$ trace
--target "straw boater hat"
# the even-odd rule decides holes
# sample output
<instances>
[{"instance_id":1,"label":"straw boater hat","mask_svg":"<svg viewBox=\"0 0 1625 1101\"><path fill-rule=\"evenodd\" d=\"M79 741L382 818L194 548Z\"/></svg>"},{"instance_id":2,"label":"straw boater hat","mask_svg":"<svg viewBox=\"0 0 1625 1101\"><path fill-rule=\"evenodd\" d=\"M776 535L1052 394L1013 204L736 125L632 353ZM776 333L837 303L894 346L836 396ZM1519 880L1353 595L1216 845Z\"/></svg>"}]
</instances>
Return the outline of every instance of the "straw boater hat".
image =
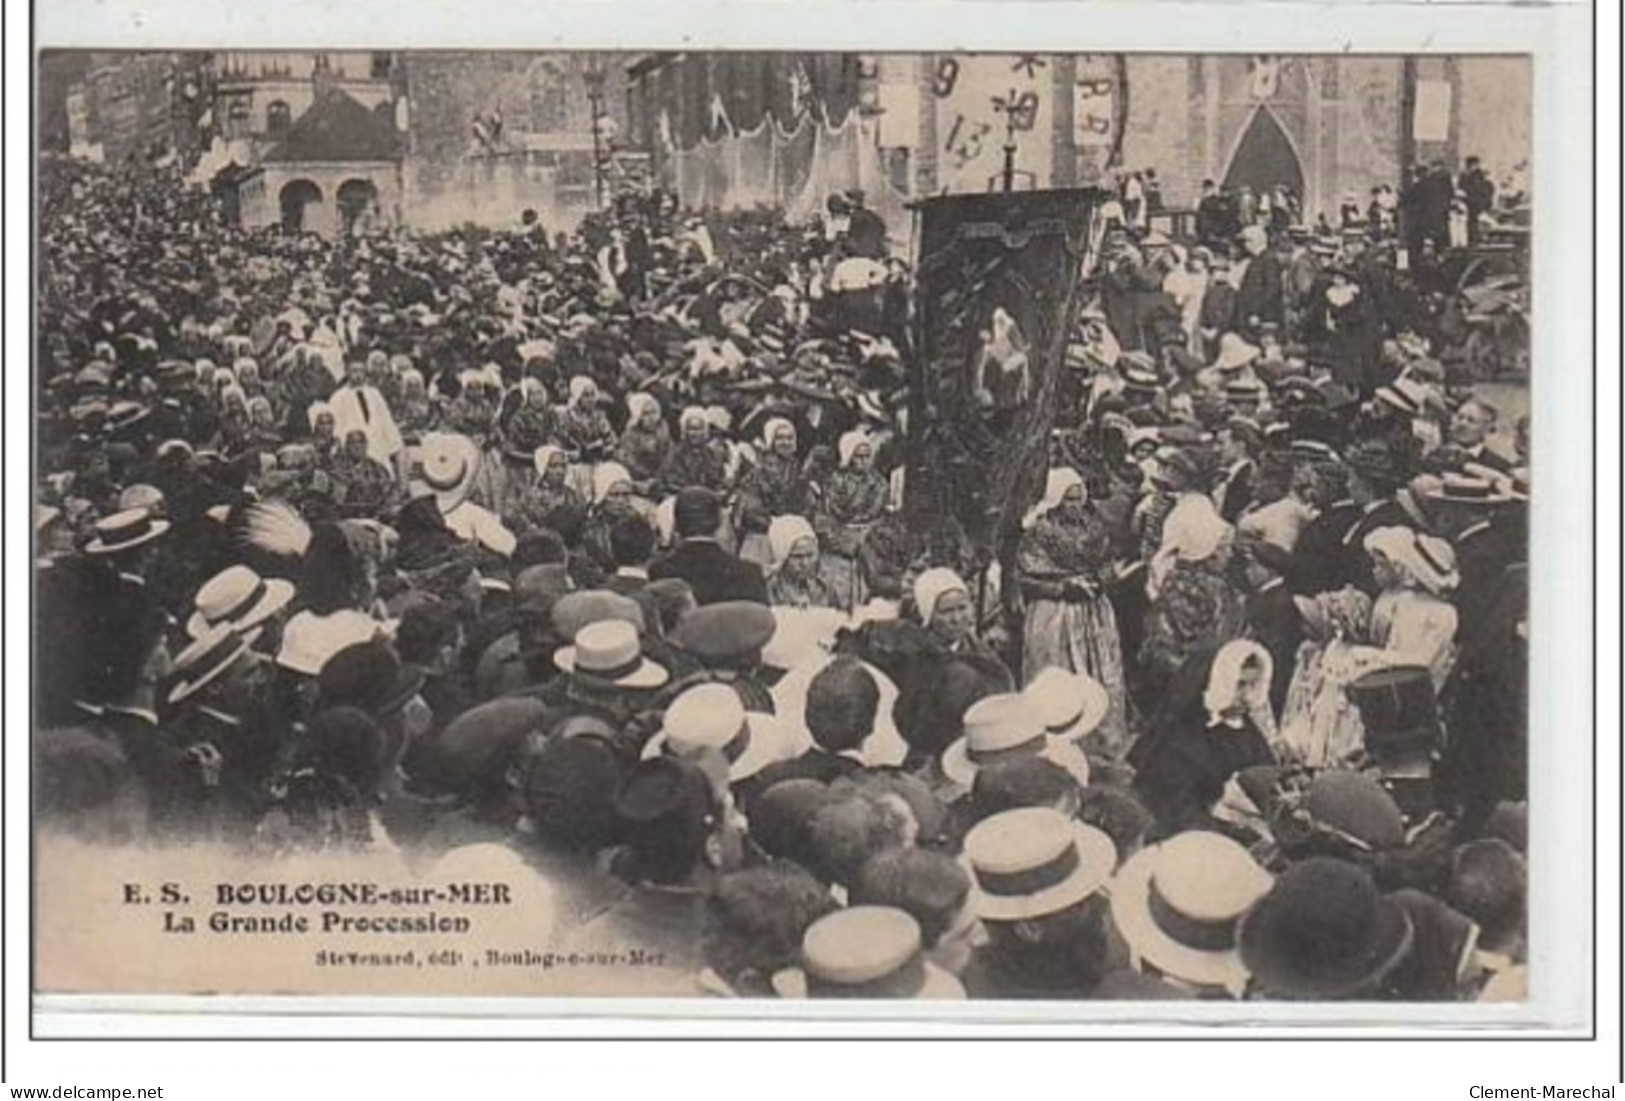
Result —
<instances>
[{"instance_id":1,"label":"straw boater hat","mask_svg":"<svg viewBox=\"0 0 1625 1101\"><path fill-rule=\"evenodd\" d=\"M973 879L972 903L977 916L985 920L1011 922L1040 918L1063 911L1087 899L1108 882L1117 864L1116 847L1107 834L1051 808L1033 807L999 812L976 825L965 837L962 859Z\"/></svg>"},{"instance_id":2,"label":"straw boater hat","mask_svg":"<svg viewBox=\"0 0 1625 1101\"><path fill-rule=\"evenodd\" d=\"M1377 400L1407 416L1417 416L1428 403L1429 391L1426 386L1409 378L1398 378L1393 383L1377 388L1374 395Z\"/></svg>"},{"instance_id":3,"label":"straw boater hat","mask_svg":"<svg viewBox=\"0 0 1625 1101\"><path fill-rule=\"evenodd\" d=\"M647 743L642 756L647 759L663 754L689 758L701 756L708 751L719 752L728 762L729 782L738 782L759 774L767 766L795 755L788 725L773 715L746 712L739 694L729 684L707 683L688 688L671 703L664 713L661 731Z\"/></svg>"},{"instance_id":4,"label":"straw boater hat","mask_svg":"<svg viewBox=\"0 0 1625 1101\"><path fill-rule=\"evenodd\" d=\"M1501 504L1517 499L1510 478L1488 476L1483 474L1447 472L1434 482L1430 483L1424 496L1426 500L1485 506Z\"/></svg>"},{"instance_id":5,"label":"straw boater hat","mask_svg":"<svg viewBox=\"0 0 1625 1101\"><path fill-rule=\"evenodd\" d=\"M642 656L637 629L631 624L617 619L587 624L575 633L573 644L559 649L554 656L555 665L562 671L609 682L619 687L646 689L658 688L669 680L669 674L665 668Z\"/></svg>"},{"instance_id":6,"label":"straw boater hat","mask_svg":"<svg viewBox=\"0 0 1625 1101\"><path fill-rule=\"evenodd\" d=\"M1315 858L1297 863L1282 873L1271 889L1241 921L1238 939L1242 960L1267 994L1297 1000L1329 1000L1365 994L1396 967L1410 949L1413 937L1411 920L1402 906L1381 894L1368 874L1357 866L1339 859Z\"/></svg>"},{"instance_id":7,"label":"straw boater hat","mask_svg":"<svg viewBox=\"0 0 1625 1101\"><path fill-rule=\"evenodd\" d=\"M1076 740L1094 731L1110 710L1110 697L1105 687L1091 676L1050 666L1041 671L1021 693L1037 712L1050 735Z\"/></svg>"},{"instance_id":8,"label":"straw boater hat","mask_svg":"<svg viewBox=\"0 0 1625 1101\"><path fill-rule=\"evenodd\" d=\"M918 921L902 910L883 906L855 906L826 915L808 927L802 939L800 967L777 972L771 980L776 993L785 998L963 1000L967 994L958 979L926 958Z\"/></svg>"},{"instance_id":9,"label":"straw boater hat","mask_svg":"<svg viewBox=\"0 0 1625 1101\"><path fill-rule=\"evenodd\" d=\"M172 705L178 705L215 681L248 651L248 644L244 638L228 626L217 626L195 640L177 655L171 674L168 702Z\"/></svg>"},{"instance_id":10,"label":"straw boater hat","mask_svg":"<svg viewBox=\"0 0 1625 1101\"><path fill-rule=\"evenodd\" d=\"M984 764L1025 756L1042 756L1067 770L1082 787L1088 784L1089 766L1081 751L1069 739L1052 735L1046 727L1041 710L1025 694L1001 693L980 699L966 710L963 720L965 734L943 751L941 767L948 780L967 788L971 786L978 771Z\"/></svg>"},{"instance_id":11,"label":"straw boater hat","mask_svg":"<svg viewBox=\"0 0 1625 1101\"><path fill-rule=\"evenodd\" d=\"M171 526L168 520L154 518L148 508L133 508L112 514L95 523L94 535L85 548L85 553L92 555L107 555L133 549L162 536Z\"/></svg>"},{"instance_id":12,"label":"straw boater hat","mask_svg":"<svg viewBox=\"0 0 1625 1101\"><path fill-rule=\"evenodd\" d=\"M1238 998L1245 991L1248 975L1237 948L1237 926L1241 917L1270 889L1273 879L1240 844L1216 832L1186 831L1134 855L1111 882L1112 919L1135 955L1168 977L1205 987L1222 988Z\"/></svg>"},{"instance_id":13,"label":"straw boater hat","mask_svg":"<svg viewBox=\"0 0 1625 1101\"><path fill-rule=\"evenodd\" d=\"M468 437L453 433L430 433L424 437L419 453L422 481L435 496L442 513L451 511L464 502L472 488L479 469L480 455L478 447Z\"/></svg>"},{"instance_id":14,"label":"straw boater hat","mask_svg":"<svg viewBox=\"0 0 1625 1101\"><path fill-rule=\"evenodd\" d=\"M187 633L194 639L201 637L213 626L226 625L246 635L257 632L261 624L288 605L294 595L295 585L283 579L265 579L248 566L234 565L214 576L200 588L194 599L195 610L186 625Z\"/></svg>"}]
</instances>

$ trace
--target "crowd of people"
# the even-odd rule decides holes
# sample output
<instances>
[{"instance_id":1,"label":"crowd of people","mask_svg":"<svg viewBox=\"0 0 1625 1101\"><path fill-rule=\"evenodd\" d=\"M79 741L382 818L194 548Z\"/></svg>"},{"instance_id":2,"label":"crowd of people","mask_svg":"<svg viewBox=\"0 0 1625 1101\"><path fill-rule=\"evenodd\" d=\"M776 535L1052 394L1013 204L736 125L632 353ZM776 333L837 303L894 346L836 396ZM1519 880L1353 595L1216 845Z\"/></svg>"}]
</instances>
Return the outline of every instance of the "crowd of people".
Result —
<instances>
[{"instance_id":1,"label":"crowd of people","mask_svg":"<svg viewBox=\"0 0 1625 1101\"><path fill-rule=\"evenodd\" d=\"M554 238L533 217L511 230L323 237L237 230L174 170L44 160L39 178L36 812L42 827L109 845L208 841L252 853L387 853L421 869L457 852L513 853L553 902L535 928L557 946L650 950L638 992L763 997L1465 1000L1522 996L1524 927L1527 422L1509 426L1450 370L1446 305L1421 264L1396 265L1397 226L1352 223L1331 238L1256 211L1190 242L1171 241L1117 204L1064 364L1050 471L1002 577L969 576L959 548L906 522L903 466L909 371L908 273L856 193L808 227L769 211L698 216L661 193L627 197Z\"/></svg>"}]
</instances>

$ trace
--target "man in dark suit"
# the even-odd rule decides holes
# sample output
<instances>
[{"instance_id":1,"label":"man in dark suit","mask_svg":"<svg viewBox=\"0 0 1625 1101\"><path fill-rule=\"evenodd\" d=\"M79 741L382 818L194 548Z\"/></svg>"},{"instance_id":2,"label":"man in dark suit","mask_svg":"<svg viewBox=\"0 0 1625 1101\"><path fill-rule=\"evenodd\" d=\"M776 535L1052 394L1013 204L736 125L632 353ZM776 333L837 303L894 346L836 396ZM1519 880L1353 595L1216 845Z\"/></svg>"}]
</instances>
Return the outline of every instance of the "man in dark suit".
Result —
<instances>
[{"instance_id":1,"label":"man in dark suit","mask_svg":"<svg viewBox=\"0 0 1625 1101\"><path fill-rule=\"evenodd\" d=\"M1520 498L1495 491L1493 486L1480 479L1446 479L1437 492L1422 498L1433 529L1450 540L1456 553L1460 582L1453 597L1459 616L1457 639L1473 638L1494 602L1507 569L1528 562L1527 506Z\"/></svg>"},{"instance_id":2,"label":"man in dark suit","mask_svg":"<svg viewBox=\"0 0 1625 1101\"><path fill-rule=\"evenodd\" d=\"M813 740L813 747L798 757L770 765L752 783L752 793L759 793L784 780L807 778L826 785L863 769L860 749L873 730L879 706L879 689L873 677L855 657L839 657L813 676L808 685L804 709L804 720Z\"/></svg>"},{"instance_id":3,"label":"man in dark suit","mask_svg":"<svg viewBox=\"0 0 1625 1101\"><path fill-rule=\"evenodd\" d=\"M1403 459L1387 445L1367 444L1353 448L1345 460L1349 468L1349 494L1361 511L1342 539L1342 584L1352 585L1375 597L1380 590L1372 571L1372 561L1364 546L1365 536L1381 527L1402 527L1424 532L1428 528L1418 516L1404 507L1397 498L1407 479Z\"/></svg>"},{"instance_id":4,"label":"man in dark suit","mask_svg":"<svg viewBox=\"0 0 1625 1101\"><path fill-rule=\"evenodd\" d=\"M1497 580L1474 633L1463 636L1462 652L1439 698L1448 733L1447 743L1438 768L1438 782L1442 798L1459 812L1462 836L1475 836L1500 800L1523 800L1527 793L1528 566L1519 563L1505 570Z\"/></svg>"},{"instance_id":5,"label":"man in dark suit","mask_svg":"<svg viewBox=\"0 0 1625 1101\"><path fill-rule=\"evenodd\" d=\"M1338 588L1342 582L1343 540L1360 516L1360 507L1348 494L1348 469L1339 463L1329 461L1315 464L1308 487L1308 497L1318 514L1304 528L1294 547L1286 576L1293 593L1311 595Z\"/></svg>"},{"instance_id":6,"label":"man in dark suit","mask_svg":"<svg viewBox=\"0 0 1625 1101\"><path fill-rule=\"evenodd\" d=\"M631 514L616 520L609 528L607 542L614 573L604 582L606 588L621 595L637 598L650 581L649 565L654 553L656 537L653 527L639 515Z\"/></svg>"},{"instance_id":7,"label":"man in dark suit","mask_svg":"<svg viewBox=\"0 0 1625 1101\"><path fill-rule=\"evenodd\" d=\"M1254 457L1262 443L1261 433L1255 423L1239 416L1231 419L1220 432L1221 455L1226 465L1213 497L1221 515L1227 522L1234 524L1254 501L1254 479L1257 472L1257 463Z\"/></svg>"},{"instance_id":8,"label":"man in dark suit","mask_svg":"<svg viewBox=\"0 0 1625 1101\"><path fill-rule=\"evenodd\" d=\"M1475 246L1479 241L1481 217L1490 212L1494 204L1495 187L1489 176L1484 170L1478 157L1469 155L1465 162L1465 168L1457 183L1457 187L1465 197L1468 213L1468 243Z\"/></svg>"},{"instance_id":9,"label":"man in dark suit","mask_svg":"<svg viewBox=\"0 0 1625 1101\"><path fill-rule=\"evenodd\" d=\"M674 508L674 528L681 545L649 568L651 580L675 578L688 582L699 605L742 600L768 604L765 579L759 567L740 559L723 548L717 540L724 520L721 498L712 491L701 487L688 487L678 493Z\"/></svg>"},{"instance_id":10,"label":"man in dark suit","mask_svg":"<svg viewBox=\"0 0 1625 1101\"><path fill-rule=\"evenodd\" d=\"M1256 340L1260 326L1271 323L1280 326L1284 321L1285 292L1284 274L1280 259L1270 247L1267 234L1261 226L1248 226L1241 229L1240 240L1245 268L1237 286L1235 313L1237 327L1251 339Z\"/></svg>"},{"instance_id":11,"label":"man in dark suit","mask_svg":"<svg viewBox=\"0 0 1625 1101\"><path fill-rule=\"evenodd\" d=\"M1488 440L1498 424L1499 415L1495 407L1476 396L1465 401L1454 411L1449 426L1449 441L1443 450L1446 458L1458 466L1477 465L1504 474L1512 470L1512 461L1489 446Z\"/></svg>"}]
</instances>

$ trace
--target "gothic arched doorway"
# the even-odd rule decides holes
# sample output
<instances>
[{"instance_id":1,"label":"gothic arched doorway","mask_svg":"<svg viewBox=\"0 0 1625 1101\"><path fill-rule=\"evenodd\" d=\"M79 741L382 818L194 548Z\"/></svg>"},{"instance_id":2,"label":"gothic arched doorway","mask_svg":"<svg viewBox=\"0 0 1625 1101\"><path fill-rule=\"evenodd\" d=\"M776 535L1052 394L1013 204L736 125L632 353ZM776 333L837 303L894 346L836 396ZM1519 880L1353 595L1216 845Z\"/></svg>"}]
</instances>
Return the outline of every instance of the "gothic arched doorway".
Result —
<instances>
[{"instance_id":1,"label":"gothic arched doorway","mask_svg":"<svg viewBox=\"0 0 1625 1101\"><path fill-rule=\"evenodd\" d=\"M376 210L379 197L378 189L372 181L360 178L353 178L344 181L336 191L335 196L342 232L347 235L355 231L357 223L367 214Z\"/></svg>"},{"instance_id":2,"label":"gothic arched doorway","mask_svg":"<svg viewBox=\"0 0 1625 1101\"><path fill-rule=\"evenodd\" d=\"M285 232L292 234L303 232L308 228L307 208L313 205L319 206L323 201L323 193L318 185L307 179L295 179L283 186L279 194L282 227Z\"/></svg>"},{"instance_id":3,"label":"gothic arched doorway","mask_svg":"<svg viewBox=\"0 0 1625 1101\"><path fill-rule=\"evenodd\" d=\"M1297 149L1273 112L1266 106L1261 105L1254 112L1232 154L1223 185L1232 192L1247 188L1255 195L1267 193L1278 187L1288 188L1301 202L1304 195L1304 175Z\"/></svg>"}]
</instances>

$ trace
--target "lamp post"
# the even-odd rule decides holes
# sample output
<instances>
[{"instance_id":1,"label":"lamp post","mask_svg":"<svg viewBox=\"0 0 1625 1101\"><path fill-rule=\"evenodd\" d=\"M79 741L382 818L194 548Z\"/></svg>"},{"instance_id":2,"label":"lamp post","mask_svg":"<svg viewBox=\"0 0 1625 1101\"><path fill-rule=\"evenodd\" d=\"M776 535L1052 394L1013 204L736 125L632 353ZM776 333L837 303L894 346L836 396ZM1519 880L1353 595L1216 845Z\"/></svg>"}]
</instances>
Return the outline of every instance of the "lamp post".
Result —
<instances>
[{"instance_id":1,"label":"lamp post","mask_svg":"<svg viewBox=\"0 0 1625 1101\"><path fill-rule=\"evenodd\" d=\"M604 73L601 69L591 68L584 75L591 112L591 121L595 203L600 211L604 205L604 171L601 129Z\"/></svg>"}]
</instances>

